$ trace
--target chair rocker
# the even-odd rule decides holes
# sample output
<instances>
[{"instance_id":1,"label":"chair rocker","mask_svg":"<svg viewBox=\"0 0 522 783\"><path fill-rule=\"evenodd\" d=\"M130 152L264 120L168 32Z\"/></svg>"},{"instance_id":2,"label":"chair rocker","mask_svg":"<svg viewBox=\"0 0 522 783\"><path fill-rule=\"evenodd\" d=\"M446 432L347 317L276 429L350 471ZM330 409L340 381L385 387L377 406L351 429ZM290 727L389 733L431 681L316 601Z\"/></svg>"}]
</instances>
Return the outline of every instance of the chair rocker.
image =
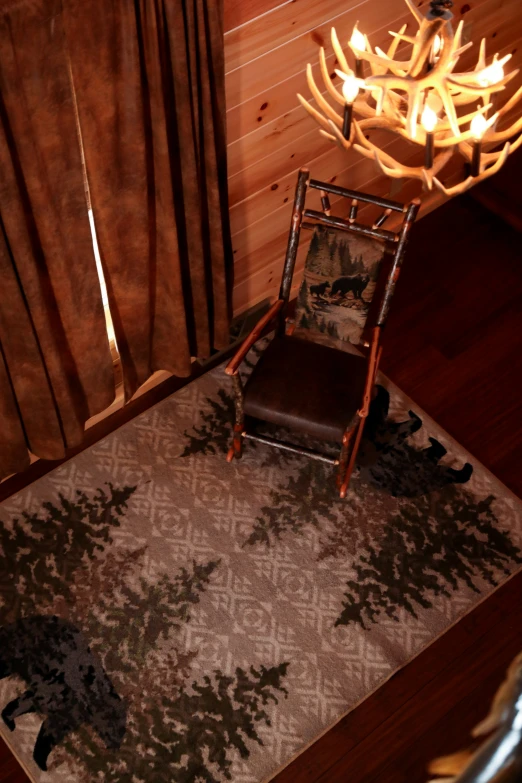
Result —
<instances>
[{"instance_id":1,"label":"chair rocker","mask_svg":"<svg viewBox=\"0 0 522 783\"><path fill-rule=\"evenodd\" d=\"M381 353L381 337L400 270L409 234L420 205L418 198L407 205L310 179L307 168L299 172L279 297L255 327L227 366L225 372L233 379L235 395L235 419L232 445L227 456L228 461L241 457L244 439L250 439L332 464L337 468L337 485L341 498L345 497L354 466L373 392ZM336 456L257 433L254 426L261 421L309 436L315 440L338 444L339 452ZM301 228L313 230L293 323L287 316ZM254 343L267 332L273 321L276 326L275 335L261 356L244 387L239 372L240 366ZM358 204L373 204L385 210L371 226L357 222ZM328 194L351 200L349 219L332 216ZM305 209L305 198L310 189L320 190L322 210ZM398 233L381 228L392 212L402 213L403 220Z\"/></svg>"}]
</instances>

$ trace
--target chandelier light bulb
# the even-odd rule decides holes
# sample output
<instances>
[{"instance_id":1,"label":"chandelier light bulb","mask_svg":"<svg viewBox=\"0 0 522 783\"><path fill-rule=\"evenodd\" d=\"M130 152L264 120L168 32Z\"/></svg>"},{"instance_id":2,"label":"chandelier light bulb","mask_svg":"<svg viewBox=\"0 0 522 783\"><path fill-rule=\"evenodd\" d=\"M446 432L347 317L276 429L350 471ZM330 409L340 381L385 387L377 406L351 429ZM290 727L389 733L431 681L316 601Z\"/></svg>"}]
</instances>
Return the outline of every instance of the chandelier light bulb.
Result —
<instances>
[{"instance_id":1,"label":"chandelier light bulb","mask_svg":"<svg viewBox=\"0 0 522 783\"><path fill-rule=\"evenodd\" d=\"M350 41L350 44L356 49L363 51L366 49L366 43L364 35L358 30L357 25L355 25L352 34Z\"/></svg>"},{"instance_id":2,"label":"chandelier light bulb","mask_svg":"<svg viewBox=\"0 0 522 783\"><path fill-rule=\"evenodd\" d=\"M494 60L492 64L484 69L478 76L478 82L480 86L485 87L491 86L501 81L504 77L504 69L502 60Z\"/></svg>"},{"instance_id":3,"label":"chandelier light bulb","mask_svg":"<svg viewBox=\"0 0 522 783\"><path fill-rule=\"evenodd\" d=\"M349 75L345 77L343 82L342 89L343 96L347 103L352 104L355 100L359 92L359 88L360 82L354 75Z\"/></svg>"},{"instance_id":4,"label":"chandelier light bulb","mask_svg":"<svg viewBox=\"0 0 522 783\"><path fill-rule=\"evenodd\" d=\"M433 132L438 120L437 114L433 110L431 107L426 104L424 107L421 118L421 123L425 131L429 133Z\"/></svg>"},{"instance_id":5,"label":"chandelier light bulb","mask_svg":"<svg viewBox=\"0 0 522 783\"><path fill-rule=\"evenodd\" d=\"M476 141L480 141L482 138L488 126L488 123L485 117L481 114L476 114L473 118L470 125L470 129L473 136Z\"/></svg>"},{"instance_id":6,"label":"chandelier light bulb","mask_svg":"<svg viewBox=\"0 0 522 783\"><path fill-rule=\"evenodd\" d=\"M442 39L440 35L436 34L434 38L432 49L432 52L434 56L436 56L440 54L442 47Z\"/></svg>"}]
</instances>

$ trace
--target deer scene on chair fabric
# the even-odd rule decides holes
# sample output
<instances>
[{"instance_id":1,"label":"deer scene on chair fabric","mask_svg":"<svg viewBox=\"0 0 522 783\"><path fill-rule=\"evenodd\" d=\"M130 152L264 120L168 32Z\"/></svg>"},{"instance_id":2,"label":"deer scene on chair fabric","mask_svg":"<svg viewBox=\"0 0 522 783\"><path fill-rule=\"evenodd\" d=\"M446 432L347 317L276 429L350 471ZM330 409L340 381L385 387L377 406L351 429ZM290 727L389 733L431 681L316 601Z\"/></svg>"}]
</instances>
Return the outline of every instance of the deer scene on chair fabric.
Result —
<instances>
[{"instance_id":1,"label":"deer scene on chair fabric","mask_svg":"<svg viewBox=\"0 0 522 783\"><path fill-rule=\"evenodd\" d=\"M262 783L522 565L522 508L516 499L381 375L370 411L356 469L345 501L338 497L329 465L251 442L238 462L226 463L234 405L231 383L219 366L3 503L0 517L0 730L37 783L172 783ZM261 354L257 345L247 358L243 381Z\"/></svg>"},{"instance_id":2,"label":"deer scene on chair fabric","mask_svg":"<svg viewBox=\"0 0 522 783\"><path fill-rule=\"evenodd\" d=\"M360 341L372 300L385 251L384 242L319 225L314 228L307 255L304 276L298 296L296 312L296 335L345 349L348 342L356 346Z\"/></svg>"}]
</instances>

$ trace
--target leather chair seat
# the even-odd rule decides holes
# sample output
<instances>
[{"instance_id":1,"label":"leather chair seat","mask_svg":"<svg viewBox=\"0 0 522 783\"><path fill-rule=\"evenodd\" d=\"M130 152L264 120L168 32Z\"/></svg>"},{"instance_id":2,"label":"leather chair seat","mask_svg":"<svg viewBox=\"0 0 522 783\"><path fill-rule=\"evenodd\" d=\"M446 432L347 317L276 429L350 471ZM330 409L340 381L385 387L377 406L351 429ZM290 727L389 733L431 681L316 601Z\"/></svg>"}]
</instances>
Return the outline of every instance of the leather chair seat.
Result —
<instances>
[{"instance_id":1,"label":"leather chair seat","mask_svg":"<svg viewBox=\"0 0 522 783\"><path fill-rule=\"evenodd\" d=\"M245 386L244 411L246 415L286 428L300 431L322 440L340 442L347 427L352 424L361 405L365 382L367 362L365 358L320 344L290 336L276 336L260 358Z\"/></svg>"}]
</instances>

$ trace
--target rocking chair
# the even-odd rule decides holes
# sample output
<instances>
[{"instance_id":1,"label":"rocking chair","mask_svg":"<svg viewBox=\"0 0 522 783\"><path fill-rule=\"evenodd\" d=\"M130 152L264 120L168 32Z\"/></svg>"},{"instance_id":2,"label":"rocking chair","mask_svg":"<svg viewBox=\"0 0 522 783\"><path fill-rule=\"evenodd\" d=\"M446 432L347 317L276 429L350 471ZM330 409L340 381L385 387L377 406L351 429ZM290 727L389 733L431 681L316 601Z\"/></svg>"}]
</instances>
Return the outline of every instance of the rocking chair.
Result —
<instances>
[{"instance_id":1,"label":"rocking chair","mask_svg":"<svg viewBox=\"0 0 522 783\"><path fill-rule=\"evenodd\" d=\"M332 464L337 468L337 484L342 499L346 495L368 413L381 354L381 337L400 270L409 233L421 204L417 199L407 205L310 179L308 169L301 169L298 178L289 237L279 297L244 342L224 371L233 378L235 393L235 420L232 445L227 456L228 461L241 457L244 439L250 439ZM253 424L260 421L304 434L316 440L339 444L340 452L335 456L256 433ZM298 296L294 323L287 329L289 300L301 228L311 229L313 233L306 261L304 278ZM238 370L250 349L275 319L276 334L257 363L244 387ZM385 210L371 226L356 222L359 203L376 205ZM351 199L349 219L332 216L328 194ZM322 212L304 208L308 189L321 190ZM383 229L382 225L393 211L404 214L399 233Z\"/></svg>"}]
</instances>

